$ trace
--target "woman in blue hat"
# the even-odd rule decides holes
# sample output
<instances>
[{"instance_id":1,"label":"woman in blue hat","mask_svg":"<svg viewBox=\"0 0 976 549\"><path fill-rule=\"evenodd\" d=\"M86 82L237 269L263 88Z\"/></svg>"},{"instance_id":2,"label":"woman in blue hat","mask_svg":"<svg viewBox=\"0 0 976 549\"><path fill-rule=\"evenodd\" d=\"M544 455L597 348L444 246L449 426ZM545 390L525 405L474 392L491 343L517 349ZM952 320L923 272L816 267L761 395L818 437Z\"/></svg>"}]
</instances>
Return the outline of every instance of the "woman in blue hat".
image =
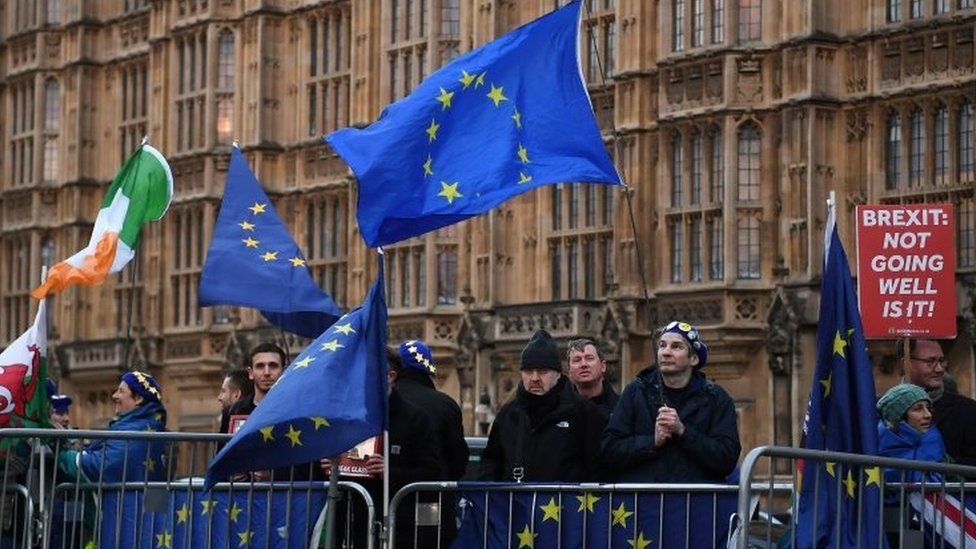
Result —
<instances>
[{"instance_id":1,"label":"woman in blue hat","mask_svg":"<svg viewBox=\"0 0 976 549\"><path fill-rule=\"evenodd\" d=\"M160 481L165 479L166 466L165 459L165 445L164 441L103 439L93 441L82 450L63 450L59 453L58 462L62 472L72 478L81 478L90 482ZM165 430L167 414L161 400L161 391L155 379L147 373L135 371L123 374L118 387L112 396L115 407L116 417L109 424L109 431L161 432Z\"/></svg>"}]
</instances>

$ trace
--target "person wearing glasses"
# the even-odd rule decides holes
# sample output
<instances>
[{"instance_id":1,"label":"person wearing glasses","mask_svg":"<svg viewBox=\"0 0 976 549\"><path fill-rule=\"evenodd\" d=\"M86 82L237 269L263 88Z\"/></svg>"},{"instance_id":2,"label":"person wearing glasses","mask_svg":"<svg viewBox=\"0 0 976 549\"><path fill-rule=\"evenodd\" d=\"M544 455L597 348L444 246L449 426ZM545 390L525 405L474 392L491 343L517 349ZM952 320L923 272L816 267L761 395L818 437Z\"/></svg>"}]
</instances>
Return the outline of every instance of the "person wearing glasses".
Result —
<instances>
[{"instance_id":1,"label":"person wearing glasses","mask_svg":"<svg viewBox=\"0 0 976 549\"><path fill-rule=\"evenodd\" d=\"M909 355L905 358L903 341L899 340L896 347L896 357L903 367L905 381L922 387L928 394L932 403L932 413L934 423L943 436L947 454L958 464L976 466L976 401L961 395L946 391L944 377L948 366L944 352L939 341L927 339L909 339Z\"/></svg>"}]
</instances>

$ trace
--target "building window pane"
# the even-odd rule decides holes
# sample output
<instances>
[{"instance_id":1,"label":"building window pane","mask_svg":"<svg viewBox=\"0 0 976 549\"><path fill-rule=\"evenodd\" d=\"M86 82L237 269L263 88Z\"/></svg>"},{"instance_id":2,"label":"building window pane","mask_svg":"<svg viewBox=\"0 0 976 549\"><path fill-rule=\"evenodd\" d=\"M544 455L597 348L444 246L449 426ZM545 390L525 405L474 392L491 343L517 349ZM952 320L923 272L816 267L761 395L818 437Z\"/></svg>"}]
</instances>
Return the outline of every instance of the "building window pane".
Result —
<instances>
[{"instance_id":1,"label":"building window pane","mask_svg":"<svg viewBox=\"0 0 976 549\"><path fill-rule=\"evenodd\" d=\"M551 295L552 300L557 301L562 299L561 286L561 247L557 242L551 249L550 279Z\"/></svg>"},{"instance_id":2,"label":"building window pane","mask_svg":"<svg viewBox=\"0 0 976 549\"><path fill-rule=\"evenodd\" d=\"M684 0L673 0L673 8L672 51L682 51L684 47L684 30L685 4Z\"/></svg>"},{"instance_id":3,"label":"building window pane","mask_svg":"<svg viewBox=\"0 0 976 549\"><path fill-rule=\"evenodd\" d=\"M438 251L438 264L437 301L438 305L453 304L456 302L457 255L456 249L450 248L445 248Z\"/></svg>"},{"instance_id":4,"label":"building window pane","mask_svg":"<svg viewBox=\"0 0 976 549\"><path fill-rule=\"evenodd\" d=\"M886 181L886 190L898 189L900 178L901 154L901 132L900 117L896 114L891 114L886 121L886 161L885 165Z\"/></svg>"},{"instance_id":5,"label":"building window pane","mask_svg":"<svg viewBox=\"0 0 976 549\"><path fill-rule=\"evenodd\" d=\"M60 127L61 106L60 97L60 88L58 82L54 80L48 80L45 85L45 131L57 131Z\"/></svg>"},{"instance_id":6,"label":"building window pane","mask_svg":"<svg viewBox=\"0 0 976 549\"><path fill-rule=\"evenodd\" d=\"M671 282L676 283L681 282L682 278L682 266L683 247L682 220L680 218L671 220L670 237L671 235Z\"/></svg>"},{"instance_id":7,"label":"building window pane","mask_svg":"<svg viewBox=\"0 0 976 549\"><path fill-rule=\"evenodd\" d=\"M591 299L595 298L595 270L596 266L595 251L595 245L593 239L588 239L583 243L584 281L584 299Z\"/></svg>"},{"instance_id":8,"label":"building window pane","mask_svg":"<svg viewBox=\"0 0 976 549\"><path fill-rule=\"evenodd\" d=\"M426 306L426 294L427 290L426 285L426 275L427 271L426 262L426 255L424 249L420 249L416 256L416 264L415 271L417 274L417 306Z\"/></svg>"},{"instance_id":9,"label":"building window pane","mask_svg":"<svg viewBox=\"0 0 976 549\"><path fill-rule=\"evenodd\" d=\"M910 18L913 19L922 18L922 0L910 0Z\"/></svg>"},{"instance_id":10,"label":"building window pane","mask_svg":"<svg viewBox=\"0 0 976 549\"><path fill-rule=\"evenodd\" d=\"M613 187L609 185L604 185L603 188L602 214L601 212L602 221L602 225L606 226L611 224L613 219L614 202Z\"/></svg>"},{"instance_id":11,"label":"building window pane","mask_svg":"<svg viewBox=\"0 0 976 549\"><path fill-rule=\"evenodd\" d=\"M759 240L760 236L759 219L750 215L739 219L737 225L738 252L737 265L737 278L742 279L760 279L760 255Z\"/></svg>"},{"instance_id":12,"label":"building window pane","mask_svg":"<svg viewBox=\"0 0 976 549\"><path fill-rule=\"evenodd\" d=\"M738 170L737 195L739 201L755 201L760 199L760 178L761 172L760 149L760 137L758 128L750 125L745 127L739 132L738 151Z\"/></svg>"},{"instance_id":13,"label":"building window pane","mask_svg":"<svg viewBox=\"0 0 976 549\"><path fill-rule=\"evenodd\" d=\"M722 218L717 217L710 220L710 278L713 280L720 280L724 278L724 226Z\"/></svg>"},{"instance_id":14,"label":"building window pane","mask_svg":"<svg viewBox=\"0 0 976 549\"><path fill-rule=\"evenodd\" d=\"M399 14L399 0L390 0L391 11L390 28L390 42L395 44L398 40Z\"/></svg>"},{"instance_id":15,"label":"building window pane","mask_svg":"<svg viewBox=\"0 0 976 549\"><path fill-rule=\"evenodd\" d=\"M405 0L406 22L406 32L405 37L408 41L413 35L414 21L413 0Z\"/></svg>"},{"instance_id":16,"label":"building window pane","mask_svg":"<svg viewBox=\"0 0 976 549\"><path fill-rule=\"evenodd\" d=\"M967 102L960 108L958 116L958 174L960 182L972 180L974 176L974 121L973 104Z\"/></svg>"},{"instance_id":17,"label":"building window pane","mask_svg":"<svg viewBox=\"0 0 976 549\"><path fill-rule=\"evenodd\" d=\"M969 197L961 200L957 208L958 214L957 226L958 228L958 236L957 240L958 244L958 267L963 268L967 268L976 267L976 198Z\"/></svg>"},{"instance_id":18,"label":"building window pane","mask_svg":"<svg viewBox=\"0 0 976 549\"><path fill-rule=\"evenodd\" d=\"M712 30L712 44L718 44L724 42L724 12L725 0L712 0L712 18L711 22Z\"/></svg>"},{"instance_id":19,"label":"building window pane","mask_svg":"<svg viewBox=\"0 0 976 549\"><path fill-rule=\"evenodd\" d=\"M579 184L571 184L569 188L569 216L568 221L570 230L578 227L579 207L580 195L579 188Z\"/></svg>"},{"instance_id":20,"label":"building window pane","mask_svg":"<svg viewBox=\"0 0 976 549\"><path fill-rule=\"evenodd\" d=\"M562 184L558 184L551 187L551 202L552 214L551 221L553 230L557 231L562 229L562 212L561 191Z\"/></svg>"},{"instance_id":21,"label":"building window pane","mask_svg":"<svg viewBox=\"0 0 976 549\"><path fill-rule=\"evenodd\" d=\"M585 223L587 227L593 227L596 222L597 196L597 184L589 184L586 186Z\"/></svg>"},{"instance_id":22,"label":"building window pane","mask_svg":"<svg viewBox=\"0 0 976 549\"><path fill-rule=\"evenodd\" d=\"M948 141L948 108L942 105L935 113L934 126L934 170L935 182L938 184L945 184L948 180L949 148Z\"/></svg>"},{"instance_id":23,"label":"building window pane","mask_svg":"<svg viewBox=\"0 0 976 549\"><path fill-rule=\"evenodd\" d=\"M703 161L703 139L701 134L697 134L692 137L692 156L691 175L690 204L695 205L699 204L701 200L701 192Z\"/></svg>"},{"instance_id":24,"label":"building window pane","mask_svg":"<svg viewBox=\"0 0 976 549\"><path fill-rule=\"evenodd\" d=\"M233 130L233 100L228 97L224 97L218 100L217 107L217 121L216 126L218 143L223 144L228 144L231 142Z\"/></svg>"},{"instance_id":25,"label":"building window pane","mask_svg":"<svg viewBox=\"0 0 976 549\"><path fill-rule=\"evenodd\" d=\"M615 68L615 42L616 44L615 24L613 21L604 22L604 52L605 56L604 63L604 76L609 79L614 74Z\"/></svg>"},{"instance_id":26,"label":"building window pane","mask_svg":"<svg viewBox=\"0 0 976 549\"><path fill-rule=\"evenodd\" d=\"M316 91L317 85L313 84L308 87L308 118L307 116L308 134L312 136L317 134L316 118L317 96Z\"/></svg>"},{"instance_id":27,"label":"building window pane","mask_svg":"<svg viewBox=\"0 0 976 549\"><path fill-rule=\"evenodd\" d=\"M567 255L568 295L568 299L574 299L578 298L578 247L576 241L570 241L567 246Z\"/></svg>"},{"instance_id":28,"label":"building window pane","mask_svg":"<svg viewBox=\"0 0 976 549\"><path fill-rule=\"evenodd\" d=\"M599 61L599 53L597 45L596 26L591 24L587 26L587 41L588 47L587 70L587 78L590 82L594 82L597 80L599 73L598 69Z\"/></svg>"},{"instance_id":29,"label":"building window pane","mask_svg":"<svg viewBox=\"0 0 976 549\"><path fill-rule=\"evenodd\" d=\"M410 283L412 276L409 269L408 260L409 251L405 251L395 255L397 255L399 264L400 280L400 289L401 305L404 307L409 307L411 302L410 295Z\"/></svg>"},{"instance_id":30,"label":"building window pane","mask_svg":"<svg viewBox=\"0 0 976 549\"><path fill-rule=\"evenodd\" d=\"M949 9L949 0L935 0L935 8L934 10L936 14L948 13Z\"/></svg>"},{"instance_id":31,"label":"building window pane","mask_svg":"<svg viewBox=\"0 0 976 549\"><path fill-rule=\"evenodd\" d=\"M231 32L226 32L221 34L218 45L218 88L223 89L231 89L234 85L235 67L234 36Z\"/></svg>"},{"instance_id":32,"label":"building window pane","mask_svg":"<svg viewBox=\"0 0 976 549\"><path fill-rule=\"evenodd\" d=\"M711 159L711 174L710 189L712 202L716 204L720 204L724 202L724 163L723 144L721 132L716 130L711 135Z\"/></svg>"},{"instance_id":33,"label":"building window pane","mask_svg":"<svg viewBox=\"0 0 976 549\"><path fill-rule=\"evenodd\" d=\"M692 33L692 47L698 47L704 44L704 0L693 0Z\"/></svg>"},{"instance_id":34,"label":"building window pane","mask_svg":"<svg viewBox=\"0 0 976 549\"><path fill-rule=\"evenodd\" d=\"M442 22L441 29L442 34L448 36L456 36L460 34L460 0L442 0L441 21Z\"/></svg>"},{"instance_id":35,"label":"building window pane","mask_svg":"<svg viewBox=\"0 0 976 549\"><path fill-rule=\"evenodd\" d=\"M57 182L59 175L59 150L57 137L49 137L44 141L43 178L45 184L53 184Z\"/></svg>"},{"instance_id":36,"label":"building window pane","mask_svg":"<svg viewBox=\"0 0 976 549\"><path fill-rule=\"evenodd\" d=\"M397 98L397 93L399 85L398 76L398 59L395 54L390 57L389 63L390 65L389 69L390 71L390 87L389 100L392 104Z\"/></svg>"},{"instance_id":37,"label":"building window pane","mask_svg":"<svg viewBox=\"0 0 976 549\"><path fill-rule=\"evenodd\" d=\"M738 33L740 42L761 40L761 0L740 0L738 13L739 17Z\"/></svg>"},{"instance_id":38,"label":"building window pane","mask_svg":"<svg viewBox=\"0 0 976 549\"><path fill-rule=\"evenodd\" d=\"M671 207L679 207L682 203L682 192L683 194L682 181L683 164L682 153L682 145L680 136L676 136L672 138L672 150L671 175L672 179L671 192Z\"/></svg>"},{"instance_id":39,"label":"building window pane","mask_svg":"<svg viewBox=\"0 0 976 549\"><path fill-rule=\"evenodd\" d=\"M691 227L689 252L690 256L691 280L697 282L702 280L702 223L700 218L697 218L692 221Z\"/></svg>"},{"instance_id":40,"label":"building window pane","mask_svg":"<svg viewBox=\"0 0 976 549\"><path fill-rule=\"evenodd\" d=\"M887 0L886 18L887 22L892 23L900 21L901 17L901 0Z\"/></svg>"},{"instance_id":41,"label":"building window pane","mask_svg":"<svg viewBox=\"0 0 976 549\"><path fill-rule=\"evenodd\" d=\"M921 185L924 172L925 138L924 119L921 111L915 111L911 114L910 121L910 143L909 166L909 183L913 188Z\"/></svg>"}]
</instances>

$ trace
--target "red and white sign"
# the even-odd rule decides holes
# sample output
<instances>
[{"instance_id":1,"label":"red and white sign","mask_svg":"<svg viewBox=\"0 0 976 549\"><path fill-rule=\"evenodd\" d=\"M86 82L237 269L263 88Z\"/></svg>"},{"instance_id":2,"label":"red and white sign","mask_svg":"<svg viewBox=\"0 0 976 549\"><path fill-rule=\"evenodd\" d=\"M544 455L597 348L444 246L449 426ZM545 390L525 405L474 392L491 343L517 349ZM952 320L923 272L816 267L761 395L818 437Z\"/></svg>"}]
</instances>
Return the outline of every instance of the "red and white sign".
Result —
<instances>
[{"instance_id":1,"label":"red and white sign","mask_svg":"<svg viewBox=\"0 0 976 549\"><path fill-rule=\"evenodd\" d=\"M953 206L949 204L918 204L920 205L858 206L857 213L858 291L860 310L866 338L883 339L914 337L950 338L956 335L955 252L955 223Z\"/></svg>"}]
</instances>

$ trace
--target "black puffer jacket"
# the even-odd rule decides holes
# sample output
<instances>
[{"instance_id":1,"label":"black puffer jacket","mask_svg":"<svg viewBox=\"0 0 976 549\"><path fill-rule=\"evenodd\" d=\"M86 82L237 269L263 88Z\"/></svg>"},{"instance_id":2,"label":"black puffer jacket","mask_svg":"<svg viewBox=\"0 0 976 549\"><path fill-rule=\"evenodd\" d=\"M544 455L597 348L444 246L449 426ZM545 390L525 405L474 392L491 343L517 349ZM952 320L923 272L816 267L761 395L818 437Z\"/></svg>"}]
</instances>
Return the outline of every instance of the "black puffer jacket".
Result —
<instances>
[{"instance_id":1,"label":"black puffer jacket","mask_svg":"<svg viewBox=\"0 0 976 549\"><path fill-rule=\"evenodd\" d=\"M523 482L581 482L594 481L601 476L599 457L599 439L603 424L599 412L592 403L577 394L566 378L562 376L546 395L532 395L520 383L516 397L501 408L492 426L482 458L481 479L492 481L513 481L513 469L518 466L524 467Z\"/></svg>"},{"instance_id":2,"label":"black puffer jacket","mask_svg":"<svg viewBox=\"0 0 976 549\"><path fill-rule=\"evenodd\" d=\"M464 438L461 410L456 401L449 396L436 390L430 377L422 372L404 369L399 375L396 382L397 390L404 399L427 416L436 432L440 464L446 475L443 480L459 480L464 474L467 466L469 450Z\"/></svg>"},{"instance_id":3,"label":"black puffer jacket","mask_svg":"<svg viewBox=\"0 0 976 549\"><path fill-rule=\"evenodd\" d=\"M976 401L961 395L946 392L933 403L933 420L941 433L945 444L946 452L956 463L961 465L976 466Z\"/></svg>"},{"instance_id":4,"label":"black puffer jacket","mask_svg":"<svg viewBox=\"0 0 976 549\"><path fill-rule=\"evenodd\" d=\"M732 399L721 387L705 379L703 375L696 372L682 393L679 404L672 404L685 427L685 433L678 439L672 439L660 448L654 448L654 427L658 409L664 404L665 394L657 367L653 365L639 373L636 379L627 386L611 416L602 438L603 460L619 472L618 482L675 483L721 483L735 468L741 449L737 429L735 409Z\"/></svg>"}]
</instances>

